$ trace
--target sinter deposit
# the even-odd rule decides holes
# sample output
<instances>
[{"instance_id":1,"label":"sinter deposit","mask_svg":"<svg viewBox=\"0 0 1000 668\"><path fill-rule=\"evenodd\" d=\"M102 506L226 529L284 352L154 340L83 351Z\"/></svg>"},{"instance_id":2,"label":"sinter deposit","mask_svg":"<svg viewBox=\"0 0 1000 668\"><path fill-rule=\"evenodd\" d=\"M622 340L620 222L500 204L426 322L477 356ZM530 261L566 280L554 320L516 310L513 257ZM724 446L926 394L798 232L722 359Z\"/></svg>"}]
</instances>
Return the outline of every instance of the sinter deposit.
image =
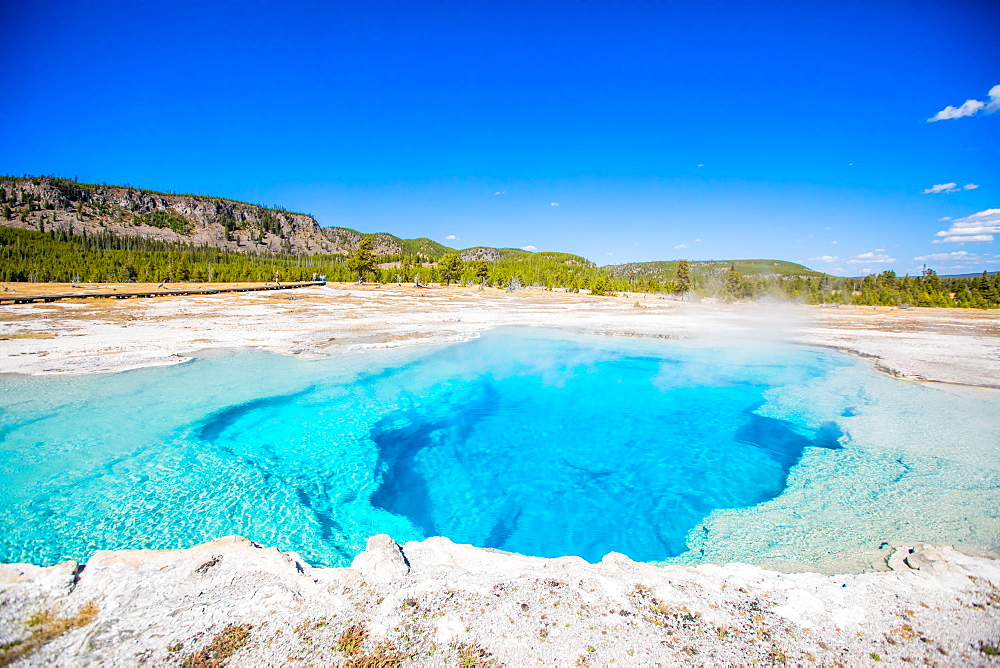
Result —
<instances>
[{"instance_id":1,"label":"sinter deposit","mask_svg":"<svg viewBox=\"0 0 1000 668\"><path fill-rule=\"evenodd\" d=\"M394 665L400 659L428 665L567 665L793 664L859 665L926 661L940 665L988 665L995 661L1000 620L1000 563L966 556L946 547L922 545L897 548L889 560L890 572L840 576L777 573L746 565L655 567L612 552L596 565L574 557L543 559L480 549L436 537L399 546L386 535L377 535L349 568L312 568L294 554L261 547L241 537L226 537L185 550L97 552L84 568L73 561L46 568L23 564L0 566L0 637L8 660L24 657L29 664L90 665L208 665L215 659L233 666L296 664L331 665Z\"/></svg>"}]
</instances>

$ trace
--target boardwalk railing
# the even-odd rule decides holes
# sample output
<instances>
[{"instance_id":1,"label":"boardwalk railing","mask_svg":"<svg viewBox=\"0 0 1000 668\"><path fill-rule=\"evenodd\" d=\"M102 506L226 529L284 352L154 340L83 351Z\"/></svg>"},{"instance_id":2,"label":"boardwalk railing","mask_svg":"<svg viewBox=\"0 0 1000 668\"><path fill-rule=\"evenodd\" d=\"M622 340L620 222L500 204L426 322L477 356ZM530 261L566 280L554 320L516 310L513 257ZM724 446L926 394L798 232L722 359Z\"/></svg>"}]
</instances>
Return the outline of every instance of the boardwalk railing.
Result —
<instances>
[{"instance_id":1,"label":"boardwalk railing","mask_svg":"<svg viewBox=\"0 0 1000 668\"><path fill-rule=\"evenodd\" d=\"M246 292L290 289L313 286L322 286L327 284L323 281L304 282L257 286L248 286L227 288L179 289L171 289L151 291L140 291L136 292L124 291L88 292L33 295L5 295L0 292L0 305L19 304L42 302L51 302L64 299L101 298L127 299L132 298L149 298L169 296L206 295L236 292Z\"/></svg>"}]
</instances>

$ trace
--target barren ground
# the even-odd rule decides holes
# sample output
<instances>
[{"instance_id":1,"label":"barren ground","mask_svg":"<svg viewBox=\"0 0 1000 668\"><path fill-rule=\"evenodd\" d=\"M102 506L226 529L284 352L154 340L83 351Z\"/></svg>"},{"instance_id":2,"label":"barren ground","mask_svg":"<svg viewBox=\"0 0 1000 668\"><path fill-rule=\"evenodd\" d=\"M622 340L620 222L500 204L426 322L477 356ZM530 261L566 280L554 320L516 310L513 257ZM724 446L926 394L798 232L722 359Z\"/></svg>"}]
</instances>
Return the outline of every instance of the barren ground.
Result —
<instances>
[{"instance_id":1,"label":"barren ground","mask_svg":"<svg viewBox=\"0 0 1000 668\"><path fill-rule=\"evenodd\" d=\"M306 356L349 354L363 349L467 340L485 329L507 325L547 326L597 334L670 338L727 338L770 339L837 348L873 359L883 370L911 379L1000 388L1000 312L963 309L900 309L881 307L822 307L799 305L735 305L685 302L643 294L604 297L537 290L508 293L494 288L390 286L330 284L286 291L125 300L85 299L0 307L0 372L39 373L112 371L184 361L184 353L206 348L247 346ZM68 291L69 286L50 284L8 284L9 291L27 294ZM94 291L156 287L131 285L102 285L83 288Z\"/></svg>"}]
</instances>

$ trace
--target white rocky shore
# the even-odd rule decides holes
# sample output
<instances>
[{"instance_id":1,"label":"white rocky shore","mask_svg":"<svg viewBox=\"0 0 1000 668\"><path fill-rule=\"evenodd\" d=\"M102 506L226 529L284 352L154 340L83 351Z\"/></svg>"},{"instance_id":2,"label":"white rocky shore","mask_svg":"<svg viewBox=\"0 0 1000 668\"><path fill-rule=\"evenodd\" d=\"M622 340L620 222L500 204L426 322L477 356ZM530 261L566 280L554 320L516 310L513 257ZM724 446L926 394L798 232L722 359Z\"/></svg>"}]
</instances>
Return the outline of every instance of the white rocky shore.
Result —
<instances>
[{"instance_id":1,"label":"white rocky shore","mask_svg":"<svg viewBox=\"0 0 1000 668\"><path fill-rule=\"evenodd\" d=\"M399 546L386 535L374 536L349 568L312 568L294 554L266 548L234 535L184 550L98 552L83 566L71 561L47 568L24 564L0 565L0 662L16 665L106 666L163 665L208 666L342 665L361 666L428 665L859 665L920 663L953 666L997 665L1000 640L1000 562L966 556L946 547L922 545L896 548L889 560L890 572L837 576L780 573L746 565L655 567L612 552L596 565L574 557L543 559L480 549L436 537Z\"/></svg>"}]
</instances>

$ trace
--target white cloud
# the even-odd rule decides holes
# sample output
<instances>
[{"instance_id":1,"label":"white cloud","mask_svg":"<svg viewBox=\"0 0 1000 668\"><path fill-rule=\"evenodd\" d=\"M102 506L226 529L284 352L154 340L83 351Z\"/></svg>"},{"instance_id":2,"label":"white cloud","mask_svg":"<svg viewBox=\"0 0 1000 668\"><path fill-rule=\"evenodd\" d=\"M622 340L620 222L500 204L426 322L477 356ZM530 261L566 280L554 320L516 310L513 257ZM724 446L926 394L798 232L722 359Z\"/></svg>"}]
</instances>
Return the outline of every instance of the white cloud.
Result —
<instances>
[{"instance_id":1,"label":"white cloud","mask_svg":"<svg viewBox=\"0 0 1000 668\"><path fill-rule=\"evenodd\" d=\"M538 251L537 247L536 247L532 245L528 245L528 246L521 247L522 250L527 251Z\"/></svg>"},{"instance_id":2,"label":"white cloud","mask_svg":"<svg viewBox=\"0 0 1000 668\"><path fill-rule=\"evenodd\" d=\"M885 252L886 249L882 248L877 248L879 249L875 249L875 252Z\"/></svg>"},{"instance_id":3,"label":"white cloud","mask_svg":"<svg viewBox=\"0 0 1000 668\"><path fill-rule=\"evenodd\" d=\"M834 262L840 259L836 256L822 255L824 256L820 256L807 259L811 261Z\"/></svg>"},{"instance_id":4,"label":"white cloud","mask_svg":"<svg viewBox=\"0 0 1000 668\"><path fill-rule=\"evenodd\" d=\"M444 238L447 240L456 240L457 238L457 236L453 235L448 235Z\"/></svg>"},{"instance_id":5,"label":"white cloud","mask_svg":"<svg viewBox=\"0 0 1000 668\"><path fill-rule=\"evenodd\" d=\"M929 254L915 257L915 261L932 264L946 273L953 273L963 271L975 272L984 269L995 269L1000 263L1000 255L994 254L979 254L962 250L953 252Z\"/></svg>"},{"instance_id":6,"label":"white cloud","mask_svg":"<svg viewBox=\"0 0 1000 668\"><path fill-rule=\"evenodd\" d=\"M949 221L953 219L952 218L948 216L944 216L946 217L939 218L938 221L939 222Z\"/></svg>"},{"instance_id":7,"label":"white cloud","mask_svg":"<svg viewBox=\"0 0 1000 668\"><path fill-rule=\"evenodd\" d=\"M560 206L560 204L556 202L552 202L551 201L550 206L556 207Z\"/></svg>"},{"instance_id":8,"label":"white cloud","mask_svg":"<svg viewBox=\"0 0 1000 668\"><path fill-rule=\"evenodd\" d=\"M697 166L699 167L703 167L705 165L703 164L698 164Z\"/></svg>"},{"instance_id":9,"label":"white cloud","mask_svg":"<svg viewBox=\"0 0 1000 668\"><path fill-rule=\"evenodd\" d=\"M896 259L884 254L880 254L876 252L869 252L860 254L850 259L846 260L846 262L854 264L883 263L892 263L897 261ZM867 268L865 271L869 271Z\"/></svg>"},{"instance_id":10,"label":"white cloud","mask_svg":"<svg viewBox=\"0 0 1000 668\"><path fill-rule=\"evenodd\" d=\"M615 254L612 252L607 252L606 255L608 256L612 256Z\"/></svg>"},{"instance_id":11,"label":"white cloud","mask_svg":"<svg viewBox=\"0 0 1000 668\"><path fill-rule=\"evenodd\" d=\"M830 241L831 245L835 245L839 243L838 241Z\"/></svg>"},{"instance_id":12,"label":"white cloud","mask_svg":"<svg viewBox=\"0 0 1000 668\"><path fill-rule=\"evenodd\" d=\"M938 243L992 242L995 234L1000 234L1000 208L993 208L984 210L965 217L952 220L949 229L937 232L935 236L943 238L933 241Z\"/></svg>"},{"instance_id":13,"label":"white cloud","mask_svg":"<svg viewBox=\"0 0 1000 668\"><path fill-rule=\"evenodd\" d=\"M977 184L969 183L959 188L956 182L950 182L952 183L941 184L937 184L929 188L923 190L922 194L952 193L964 190L971 190L981 187Z\"/></svg>"},{"instance_id":14,"label":"white cloud","mask_svg":"<svg viewBox=\"0 0 1000 668\"><path fill-rule=\"evenodd\" d=\"M920 256L914 258L915 261L950 262L959 261L971 264L977 264L996 263L1000 262L1000 256L994 255L973 253L964 250L947 253L939 253Z\"/></svg>"},{"instance_id":15,"label":"white cloud","mask_svg":"<svg viewBox=\"0 0 1000 668\"><path fill-rule=\"evenodd\" d=\"M676 246L675 245L674 249L683 249L689 247L685 244L680 244Z\"/></svg>"},{"instance_id":16,"label":"white cloud","mask_svg":"<svg viewBox=\"0 0 1000 668\"><path fill-rule=\"evenodd\" d=\"M986 109L987 113L992 113L1000 109L1000 84L999 84L992 87L988 93L990 99Z\"/></svg>"},{"instance_id":17,"label":"white cloud","mask_svg":"<svg viewBox=\"0 0 1000 668\"><path fill-rule=\"evenodd\" d=\"M496 191L494 194L494 196L506 195L506 191Z\"/></svg>"},{"instance_id":18,"label":"white cloud","mask_svg":"<svg viewBox=\"0 0 1000 668\"><path fill-rule=\"evenodd\" d=\"M969 99L959 107L949 105L934 116L928 119L927 122L934 122L942 120L955 119L975 114L986 106L985 103L977 100Z\"/></svg>"},{"instance_id":19,"label":"white cloud","mask_svg":"<svg viewBox=\"0 0 1000 668\"><path fill-rule=\"evenodd\" d=\"M994 239L993 235L989 234L980 234L976 235L961 235L947 236L942 239L933 241L933 243L956 243L979 242L992 242Z\"/></svg>"},{"instance_id":20,"label":"white cloud","mask_svg":"<svg viewBox=\"0 0 1000 668\"><path fill-rule=\"evenodd\" d=\"M927 120L927 122L933 122L943 120L955 119L973 115L985 109L986 114L992 113L1000 109L1000 85L994 85L988 93L989 101L985 102L973 99L969 99L959 107L952 106L948 106Z\"/></svg>"},{"instance_id":21,"label":"white cloud","mask_svg":"<svg viewBox=\"0 0 1000 668\"><path fill-rule=\"evenodd\" d=\"M695 239L694 241L695 243L699 243L702 242L702 239L698 238L700 239Z\"/></svg>"}]
</instances>

